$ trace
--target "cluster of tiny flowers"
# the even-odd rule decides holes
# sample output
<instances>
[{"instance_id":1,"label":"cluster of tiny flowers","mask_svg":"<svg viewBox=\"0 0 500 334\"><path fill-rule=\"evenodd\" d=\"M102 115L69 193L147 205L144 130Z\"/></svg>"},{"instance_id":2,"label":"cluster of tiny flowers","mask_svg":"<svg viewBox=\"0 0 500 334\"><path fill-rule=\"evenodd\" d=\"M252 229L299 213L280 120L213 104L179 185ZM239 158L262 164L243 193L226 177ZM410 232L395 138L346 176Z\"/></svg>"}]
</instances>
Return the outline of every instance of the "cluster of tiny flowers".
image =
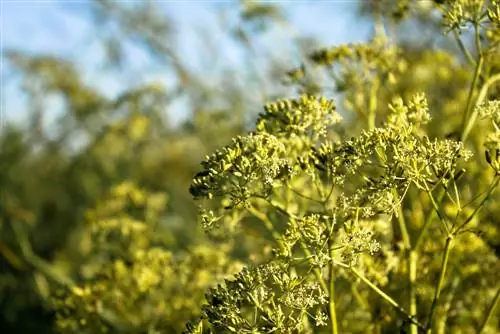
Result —
<instances>
[{"instance_id":1,"label":"cluster of tiny flowers","mask_svg":"<svg viewBox=\"0 0 500 334\"><path fill-rule=\"evenodd\" d=\"M215 328L233 333L278 332L283 333L293 333L300 332L303 328L304 323L303 318L307 316L312 309L326 303L327 298L318 283L289 275L289 265L278 260L251 268L246 268L237 275L234 280L226 280L225 284L209 290L207 297L208 304L203 309L203 317L209 321Z\"/></svg>"},{"instance_id":2,"label":"cluster of tiny flowers","mask_svg":"<svg viewBox=\"0 0 500 334\"><path fill-rule=\"evenodd\" d=\"M315 315L315 325L319 327L324 326L326 326L329 319L328 315L324 312L319 309L318 309Z\"/></svg>"},{"instance_id":3,"label":"cluster of tiny flowers","mask_svg":"<svg viewBox=\"0 0 500 334\"><path fill-rule=\"evenodd\" d=\"M367 89L373 82L376 78L383 77L387 78L387 83L392 84L396 82L396 78L406 71L407 64L401 56L402 51L399 47L389 44L387 38L381 35L377 35L367 44L350 44L334 47L321 49L311 54L309 58L315 65L331 67L335 74L335 80L336 90L340 92L346 92L349 99L359 99L361 90ZM347 109L352 109L351 100L346 105ZM357 89L348 89L348 87Z\"/></svg>"},{"instance_id":4,"label":"cluster of tiny flowers","mask_svg":"<svg viewBox=\"0 0 500 334\"><path fill-rule=\"evenodd\" d=\"M230 198L227 208L246 204L247 200L254 194L265 194L291 177L292 170L288 161L284 158L286 148L275 136L265 133L257 133L244 136L239 136L233 140L232 144L222 148L202 162L203 171L196 175L190 188L191 194L197 199L203 198L224 197Z\"/></svg>"},{"instance_id":5,"label":"cluster of tiny flowers","mask_svg":"<svg viewBox=\"0 0 500 334\"><path fill-rule=\"evenodd\" d=\"M427 99L426 100L425 95L420 93L421 94L415 94L406 105L401 97L395 98L389 106L390 113L388 117L387 123L389 127L397 128L400 127L407 127L411 124L418 126L426 124L430 121L430 117Z\"/></svg>"},{"instance_id":6,"label":"cluster of tiny flowers","mask_svg":"<svg viewBox=\"0 0 500 334\"><path fill-rule=\"evenodd\" d=\"M493 43L500 41L498 34L500 30L500 2L497 0L488 1L480 0L447 0L443 16L443 20L444 26L448 28L448 32L452 30L456 30L460 32L473 26L476 24L481 23L484 27L486 37Z\"/></svg>"},{"instance_id":7,"label":"cluster of tiny flowers","mask_svg":"<svg viewBox=\"0 0 500 334\"><path fill-rule=\"evenodd\" d=\"M299 99L285 100L280 100L276 102L265 105L265 112L260 114L256 126L257 131L262 132L272 133L277 136L282 137L307 136L313 141L325 137L327 129L330 126L339 123L341 119L340 115L336 112L336 108L333 100L328 100L324 97L318 98L312 96L303 95Z\"/></svg>"},{"instance_id":8,"label":"cluster of tiny flowers","mask_svg":"<svg viewBox=\"0 0 500 334\"><path fill-rule=\"evenodd\" d=\"M183 323L191 317L199 316L199 307L203 299L203 292L215 282L220 281L241 269L241 265L230 262L223 252L211 247L200 246L190 250L191 254L184 257L177 257L163 248L155 247L139 250L132 254L124 255L105 265L86 264L92 268L83 282L69 291L58 292L52 299L52 304L57 313L57 331L64 333L103 333L111 331L126 332L137 332L142 328L149 328L168 332L181 330ZM137 304L142 305L138 311Z\"/></svg>"},{"instance_id":9,"label":"cluster of tiny flowers","mask_svg":"<svg viewBox=\"0 0 500 334\"><path fill-rule=\"evenodd\" d=\"M301 242L312 250L313 254L312 255L311 263L313 266L324 267L330 259L327 252L328 250L326 246L330 232L335 224L334 218L327 216L321 216L318 214L309 214L297 220L293 219L289 220L287 228L281 239L281 248L275 251L276 253L285 258L290 258L293 254L293 249L299 241Z\"/></svg>"},{"instance_id":10,"label":"cluster of tiny flowers","mask_svg":"<svg viewBox=\"0 0 500 334\"><path fill-rule=\"evenodd\" d=\"M362 43L356 43L329 48L321 49L311 54L310 59L317 64L328 65L339 62L343 64L347 64L352 62L357 63L361 63L364 65L363 69L373 70L379 68L392 68L399 59L399 54L400 50L394 46L388 46L387 40L381 36L377 36L370 44Z\"/></svg>"},{"instance_id":11,"label":"cluster of tiny flowers","mask_svg":"<svg viewBox=\"0 0 500 334\"><path fill-rule=\"evenodd\" d=\"M368 180L364 192L380 192L387 196L386 190L391 187L401 188L412 182L420 188L425 189L425 183L432 179L434 181L453 171L459 158L466 160L470 157L471 153L465 150L460 142L448 140L432 140L425 136L419 136L412 131L412 126L427 122L429 118L425 100L421 95L416 95L406 107L398 103L391 106L398 118L389 115L390 122L388 126L363 132L360 136L347 141L334 143L324 142L312 157L316 166L323 170L327 170L334 184L344 184L347 176L357 174L362 167L371 167L378 166L378 177L371 176ZM408 125L403 126L402 121Z\"/></svg>"},{"instance_id":12,"label":"cluster of tiny flowers","mask_svg":"<svg viewBox=\"0 0 500 334\"><path fill-rule=\"evenodd\" d=\"M487 10L487 16L490 24L486 26L486 35L492 44L497 43L497 46L500 41L500 1L496 0L492 0L488 9Z\"/></svg>"},{"instance_id":13,"label":"cluster of tiny flowers","mask_svg":"<svg viewBox=\"0 0 500 334\"><path fill-rule=\"evenodd\" d=\"M344 247L343 247L341 255L343 261L350 266L354 266L358 265L360 256L364 253L372 255L379 251L381 246L380 246L379 242L374 239L374 235L371 230L365 229L356 228L352 231L346 232L346 234L343 238L342 243Z\"/></svg>"},{"instance_id":14,"label":"cluster of tiny flowers","mask_svg":"<svg viewBox=\"0 0 500 334\"><path fill-rule=\"evenodd\" d=\"M478 112L480 116L484 119L490 119L494 128L494 132L488 134L484 142L486 162L494 169L496 173L500 173L500 100L492 100L478 107Z\"/></svg>"},{"instance_id":15,"label":"cluster of tiny flowers","mask_svg":"<svg viewBox=\"0 0 500 334\"><path fill-rule=\"evenodd\" d=\"M478 107L478 112L482 119L490 119L492 122L496 130L500 131L500 100L490 100L483 104Z\"/></svg>"},{"instance_id":16,"label":"cluster of tiny flowers","mask_svg":"<svg viewBox=\"0 0 500 334\"><path fill-rule=\"evenodd\" d=\"M393 215L397 205L396 199L392 193L392 189L401 189L396 182L385 182L384 178L380 178L380 182L376 183L369 181L366 187L359 188L351 195L346 195L345 193L341 193L337 198L334 210L337 215L346 219L351 219L358 215L363 218L370 218L379 214Z\"/></svg>"},{"instance_id":17,"label":"cluster of tiny flowers","mask_svg":"<svg viewBox=\"0 0 500 334\"><path fill-rule=\"evenodd\" d=\"M455 29L459 31L468 27L469 25L479 21L481 15L483 10L484 0L449 0L445 1L447 9L444 12L443 19L445 27L450 31Z\"/></svg>"},{"instance_id":18,"label":"cluster of tiny flowers","mask_svg":"<svg viewBox=\"0 0 500 334\"><path fill-rule=\"evenodd\" d=\"M486 1L482 0L447 0L444 8L443 19L443 23L448 32L454 30L460 32L476 25L480 23L484 30L486 39L493 45L497 45L500 40L499 34L500 30L500 2L497 0Z\"/></svg>"}]
</instances>

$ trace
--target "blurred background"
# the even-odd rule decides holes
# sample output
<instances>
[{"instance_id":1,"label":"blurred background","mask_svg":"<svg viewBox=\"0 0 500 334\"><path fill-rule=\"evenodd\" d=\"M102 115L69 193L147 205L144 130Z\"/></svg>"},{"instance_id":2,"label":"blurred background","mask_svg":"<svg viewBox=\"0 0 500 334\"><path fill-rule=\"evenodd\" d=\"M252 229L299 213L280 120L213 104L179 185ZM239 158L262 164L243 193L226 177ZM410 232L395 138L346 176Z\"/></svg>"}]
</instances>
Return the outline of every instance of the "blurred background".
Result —
<instances>
[{"instance_id":1,"label":"blurred background","mask_svg":"<svg viewBox=\"0 0 500 334\"><path fill-rule=\"evenodd\" d=\"M382 14L375 1L209 1L15 0L1 0L2 64L1 83L0 176L0 333L53 333L55 324L68 332L80 332L80 312L94 302L54 297L60 287L104 284L97 272L119 258L128 263L125 254L132 247L147 247L154 238L143 241L138 237L117 257L91 243L96 239L94 222L113 217L126 215L140 221L154 221L162 230L153 234L170 254L190 254L192 262L175 262L198 269L200 256L211 277L196 290L180 290L179 306L171 310L173 292L165 287L158 294L159 316L164 322L163 332L179 332L188 320L197 314L204 290L219 273L211 272L214 262L200 246L208 243L196 216L196 207L188 191L191 180L204 156L249 129L264 104L275 99L294 96L304 90L341 98L341 89L327 89L313 84L291 85L295 75L301 76L300 67L309 54L317 49L347 43L369 41L375 33L374 22ZM418 31L417 43L412 34L402 33L414 59L425 59L424 49L442 35L430 16L421 16L410 25L400 26L393 21L393 29ZM111 317L99 321L117 332L142 332L138 328L149 321L142 318L133 323L134 329L119 329L124 321ZM184 272L178 271L170 279L179 282ZM138 300L131 300L130 305L140 308ZM237 254L231 258L245 259L246 254ZM135 291L125 284L121 291ZM186 302L196 294L194 305ZM139 215L130 206L141 209Z\"/></svg>"},{"instance_id":2,"label":"blurred background","mask_svg":"<svg viewBox=\"0 0 500 334\"><path fill-rule=\"evenodd\" d=\"M359 20L359 4L355 1L286 1L281 3L242 1L175 1L49 0L17 1L1 0L2 63L0 157L0 333L49 333L54 330L53 283L59 284L60 276L82 278L81 269L89 254L97 252L81 243L89 224L84 214L100 204L113 187L124 182L169 197L159 219L164 223L167 248L175 254L199 244L204 237L197 221L195 206L188 191L190 182L204 156L252 126L253 120L267 101L297 93L296 89L286 84L286 73L300 65L304 55L316 47L368 40L373 30L368 17ZM172 330L180 330L191 314L186 314Z\"/></svg>"}]
</instances>

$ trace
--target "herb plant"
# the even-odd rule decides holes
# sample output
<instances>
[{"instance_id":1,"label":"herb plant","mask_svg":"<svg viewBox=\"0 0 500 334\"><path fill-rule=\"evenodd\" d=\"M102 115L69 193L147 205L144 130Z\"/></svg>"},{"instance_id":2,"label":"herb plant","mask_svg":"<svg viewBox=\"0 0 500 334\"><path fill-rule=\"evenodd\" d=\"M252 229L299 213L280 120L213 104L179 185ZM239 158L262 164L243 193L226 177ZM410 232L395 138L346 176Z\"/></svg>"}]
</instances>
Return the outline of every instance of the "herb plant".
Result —
<instances>
[{"instance_id":1,"label":"herb plant","mask_svg":"<svg viewBox=\"0 0 500 334\"><path fill-rule=\"evenodd\" d=\"M237 137L204 159L189 191L199 201L201 222L208 233L222 240L230 240L253 224L260 224L266 229L261 238L273 248L271 254L264 254L234 277L208 290L200 319L187 325L188 333L349 333L353 332L468 333L497 333L499 329L500 272L498 236L500 207L495 191L500 181L500 102L497 88L499 81L500 5L498 1L460 0L432 2L429 7L442 15L441 23L446 34L454 34L465 63L472 68L472 76L467 77L465 98L451 110L443 103L430 103L426 93L402 89L411 65L401 47L391 42L380 28L370 43L327 48L313 52L293 78L303 93L300 97L268 103L258 117L254 131ZM329 72L346 108L355 113L339 115L334 99L319 96L321 89L309 83L321 71ZM420 3L405 2L398 9L397 20L412 10L423 10Z\"/></svg>"}]
</instances>

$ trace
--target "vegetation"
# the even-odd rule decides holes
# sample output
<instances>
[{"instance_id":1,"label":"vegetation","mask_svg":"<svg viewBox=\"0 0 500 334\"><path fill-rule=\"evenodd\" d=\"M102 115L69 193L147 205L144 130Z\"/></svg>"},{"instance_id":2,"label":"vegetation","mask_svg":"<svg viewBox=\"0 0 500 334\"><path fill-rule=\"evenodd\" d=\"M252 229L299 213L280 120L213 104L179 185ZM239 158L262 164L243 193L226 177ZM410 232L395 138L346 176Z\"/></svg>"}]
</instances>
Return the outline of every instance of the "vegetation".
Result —
<instances>
[{"instance_id":1,"label":"vegetation","mask_svg":"<svg viewBox=\"0 0 500 334\"><path fill-rule=\"evenodd\" d=\"M9 59L24 77L33 113L28 128L7 127L0 138L2 196L0 216L0 305L2 312L0 327L2 332L113 333L447 333L496 333L500 331L500 198L497 190L500 178L500 2L492 0L398 1L363 1L358 14L374 24L373 37L366 43L322 47L304 38L295 42L302 65L284 69L278 59L266 54L260 73L255 66L260 53L252 43L272 25L287 25L285 12L279 6L243 1L239 7L240 21L228 33L249 58L249 66L221 71L225 79L240 71L246 75L242 87L221 81L222 90L213 88L202 74L197 75L179 58L171 37L171 26L147 5L132 8L103 0L94 2L95 17L120 32L120 39L104 40L113 65L121 63L123 43L140 43L160 65L170 67L178 82L168 91L153 83L133 88L112 100L84 83L74 65L58 58L9 52ZM64 99L66 112L60 119L57 135L49 135L43 125L43 97L52 93ZM191 120L173 127L161 111L177 100L188 97ZM74 148L76 134L85 139L84 147ZM254 112L255 102L265 105L257 116ZM252 84L260 89L256 99Z\"/></svg>"}]
</instances>

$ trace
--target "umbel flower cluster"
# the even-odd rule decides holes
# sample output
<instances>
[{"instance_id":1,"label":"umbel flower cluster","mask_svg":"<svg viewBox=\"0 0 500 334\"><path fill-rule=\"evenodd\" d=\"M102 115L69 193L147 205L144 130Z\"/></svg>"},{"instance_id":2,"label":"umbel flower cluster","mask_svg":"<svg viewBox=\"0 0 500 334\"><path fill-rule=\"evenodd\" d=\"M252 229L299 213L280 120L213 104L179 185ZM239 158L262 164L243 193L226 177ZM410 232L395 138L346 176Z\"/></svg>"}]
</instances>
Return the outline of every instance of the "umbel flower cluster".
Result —
<instances>
[{"instance_id":1,"label":"umbel flower cluster","mask_svg":"<svg viewBox=\"0 0 500 334\"><path fill-rule=\"evenodd\" d=\"M273 257L256 267L245 269L233 279L208 291L201 321L188 325L188 331L200 333L212 328L217 332L250 333L275 333L317 332L323 325L335 331L339 329L335 313L353 306L336 301L334 285L348 281L365 282L364 294L373 293L394 309L397 318L416 329L425 330L429 328L377 286L376 282L388 283L384 276L391 272L395 275L401 275L400 261L394 252L394 244L411 242L402 207L407 194L426 194L439 219L435 221L450 239L461 232L470 221L446 218L435 196L436 189L453 189L465 171L459 167L473 156L459 140L428 138L423 128L431 119L424 94L416 94L406 103L398 97L388 107L386 120L381 125L346 139L334 140L341 117L335 113L334 101L308 96L269 104L258 118L256 131L236 138L231 144L218 150L202 163L203 170L195 176L190 190L195 199L202 201L201 214L207 230L221 229L227 223L245 230L247 224L261 223L268 229L274 249ZM498 108L494 102L483 108L481 114L494 120ZM422 226L418 240L424 236L428 226ZM357 283L351 286L359 294Z\"/></svg>"}]
</instances>

